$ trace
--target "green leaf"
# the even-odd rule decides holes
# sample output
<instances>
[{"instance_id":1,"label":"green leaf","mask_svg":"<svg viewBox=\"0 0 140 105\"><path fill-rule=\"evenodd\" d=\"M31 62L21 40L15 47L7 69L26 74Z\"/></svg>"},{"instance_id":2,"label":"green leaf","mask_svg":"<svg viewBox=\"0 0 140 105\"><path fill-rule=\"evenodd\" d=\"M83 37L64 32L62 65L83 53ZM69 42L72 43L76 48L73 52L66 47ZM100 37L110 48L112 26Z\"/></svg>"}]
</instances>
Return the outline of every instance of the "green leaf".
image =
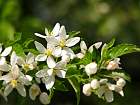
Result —
<instances>
[{"instance_id":1,"label":"green leaf","mask_svg":"<svg viewBox=\"0 0 140 105\"><path fill-rule=\"evenodd\" d=\"M65 81L56 80L54 86L55 90L62 91L69 91L69 89L62 83Z\"/></svg>"},{"instance_id":2,"label":"green leaf","mask_svg":"<svg viewBox=\"0 0 140 105\"><path fill-rule=\"evenodd\" d=\"M80 75L80 70L76 68L78 67L74 64L70 64L68 65L67 66L67 70L66 77L77 76L75 75Z\"/></svg>"},{"instance_id":3,"label":"green leaf","mask_svg":"<svg viewBox=\"0 0 140 105\"><path fill-rule=\"evenodd\" d=\"M24 57L25 55L23 48L20 44L14 44L13 47L14 52L15 51L18 56L20 56Z\"/></svg>"},{"instance_id":4,"label":"green leaf","mask_svg":"<svg viewBox=\"0 0 140 105\"><path fill-rule=\"evenodd\" d=\"M112 47L114 45L115 41L115 39L112 39L108 44L104 44L101 50L101 62L102 60L107 58L107 53L108 49Z\"/></svg>"},{"instance_id":5,"label":"green leaf","mask_svg":"<svg viewBox=\"0 0 140 105\"><path fill-rule=\"evenodd\" d=\"M84 58L80 60L78 64L84 64L84 65L88 64L92 62L92 58L93 58L91 53L89 52L87 52L84 57Z\"/></svg>"},{"instance_id":6,"label":"green leaf","mask_svg":"<svg viewBox=\"0 0 140 105\"><path fill-rule=\"evenodd\" d=\"M137 46L132 44L121 44L119 45L118 45L112 48L108 51L108 55L110 59L111 58L112 60L112 58L116 58L123 55L134 52L140 52L140 48L137 48Z\"/></svg>"},{"instance_id":7,"label":"green leaf","mask_svg":"<svg viewBox=\"0 0 140 105\"><path fill-rule=\"evenodd\" d=\"M70 32L67 34L71 36L69 37L73 37L81 33L79 32L81 31L71 31L73 32Z\"/></svg>"},{"instance_id":8,"label":"green leaf","mask_svg":"<svg viewBox=\"0 0 140 105\"><path fill-rule=\"evenodd\" d=\"M79 83L77 78L74 76L69 78L68 79L69 83L71 84L76 94L77 100L77 105L79 105L80 99L80 83Z\"/></svg>"},{"instance_id":9,"label":"green leaf","mask_svg":"<svg viewBox=\"0 0 140 105\"><path fill-rule=\"evenodd\" d=\"M28 38L23 44L23 46L27 48L28 47L30 43L34 42L34 39L30 38Z\"/></svg>"}]
</instances>

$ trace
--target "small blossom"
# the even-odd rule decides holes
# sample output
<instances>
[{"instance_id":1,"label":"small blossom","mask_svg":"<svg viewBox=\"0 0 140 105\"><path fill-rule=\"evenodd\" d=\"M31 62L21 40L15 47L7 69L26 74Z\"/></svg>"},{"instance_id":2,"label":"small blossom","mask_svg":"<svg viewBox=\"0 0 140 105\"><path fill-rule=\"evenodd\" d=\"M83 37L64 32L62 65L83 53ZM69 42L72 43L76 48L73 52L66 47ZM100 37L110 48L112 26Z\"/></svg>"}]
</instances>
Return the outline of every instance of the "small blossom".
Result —
<instances>
[{"instance_id":1,"label":"small blossom","mask_svg":"<svg viewBox=\"0 0 140 105\"><path fill-rule=\"evenodd\" d=\"M120 63L120 58L115 58L112 62L111 60L107 66L107 70L111 70L120 69L119 65Z\"/></svg>"},{"instance_id":2,"label":"small blossom","mask_svg":"<svg viewBox=\"0 0 140 105\"><path fill-rule=\"evenodd\" d=\"M50 103L50 100L48 94L46 92L42 92L40 95L39 99L42 104L46 105Z\"/></svg>"},{"instance_id":3,"label":"small blossom","mask_svg":"<svg viewBox=\"0 0 140 105\"><path fill-rule=\"evenodd\" d=\"M85 67L85 71L88 76L89 76L96 73L97 71L97 64L94 62L91 63L86 65Z\"/></svg>"},{"instance_id":4,"label":"small blossom","mask_svg":"<svg viewBox=\"0 0 140 105\"><path fill-rule=\"evenodd\" d=\"M38 85L37 84L33 84L30 88L29 91L29 95L32 100L35 100L36 98L40 93L40 89Z\"/></svg>"},{"instance_id":5,"label":"small blossom","mask_svg":"<svg viewBox=\"0 0 140 105\"><path fill-rule=\"evenodd\" d=\"M100 83L97 79L93 79L91 82L91 85L92 89L96 89L100 87Z\"/></svg>"},{"instance_id":6,"label":"small blossom","mask_svg":"<svg viewBox=\"0 0 140 105\"><path fill-rule=\"evenodd\" d=\"M126 82L123 78L119 78L117 82L116 81L116 85L121 86L119 87L124 87L126 83Z\"/></svg>"},{"instance_id":7,"label":"small blossom","mask_svg":"<svg viewBox=\"0 0 140 105\"><path fill-rule=\"evenodd\" d=\"M2 50L2 44L0 44L0 65L4 64L6 61L5 57L9 55L12 49L12 47L11 46L4 49L3 53Z\"/></svg>"},{"instance_id":8,"label":"small blossom","mask_svg":"<svg viewBox=\"0 0 140 105\"><path fill-rule=\"evenodd\" d=\"M92 91L91 86L91 84L89 83L84 85L83 86L83 94L87 96L90 96L92 92L90 91Z\"/></svg>"}]
</instances>

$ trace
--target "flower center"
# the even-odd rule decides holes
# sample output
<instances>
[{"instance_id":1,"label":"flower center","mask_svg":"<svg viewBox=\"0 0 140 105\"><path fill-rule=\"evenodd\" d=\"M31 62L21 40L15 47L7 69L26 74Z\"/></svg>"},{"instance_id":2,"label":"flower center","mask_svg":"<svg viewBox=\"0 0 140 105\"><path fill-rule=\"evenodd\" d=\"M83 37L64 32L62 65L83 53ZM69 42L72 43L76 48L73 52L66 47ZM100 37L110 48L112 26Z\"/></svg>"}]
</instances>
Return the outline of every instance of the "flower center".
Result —
<instances>
[{"instance_id":1,"label":"flower center","mask_svg":"<svg viewBox=\"0 0 140 105\"><path fill-rule=\"evenodd\" d=\"M29 64L24 64L23 66L24 70L28 70L29 68Z\"/></svg>"},{"instance_id":2,"label":"flower center","mask_svg":"<svg viewBox=\"0 0 140 105\"><path fill-rule=\"evenodd\" d=\"M63 47L65 46L65 42L62 38L62 41L61 39L59 43L60 47L64 48Z\"/></svg>"},{"instance_id":3,"label":"flower center","mask_svg":"<svg viewBox=\"0 0 140 105\"><path fill-rule=\"evenodd\" d=\"M11 84L14 89L17 85L17 80L11 80Z\"/></svg>"},{"instance_id":4,"label":"flower center","mask_svg":"<svg viewBox=\"0 0 140 105\"><path fill-rule=\"evenodd\" d=\"M49 56L52 55L52 50L51 49L47 49L45 52L45 55Z\"/></svg>"}]
</instances>

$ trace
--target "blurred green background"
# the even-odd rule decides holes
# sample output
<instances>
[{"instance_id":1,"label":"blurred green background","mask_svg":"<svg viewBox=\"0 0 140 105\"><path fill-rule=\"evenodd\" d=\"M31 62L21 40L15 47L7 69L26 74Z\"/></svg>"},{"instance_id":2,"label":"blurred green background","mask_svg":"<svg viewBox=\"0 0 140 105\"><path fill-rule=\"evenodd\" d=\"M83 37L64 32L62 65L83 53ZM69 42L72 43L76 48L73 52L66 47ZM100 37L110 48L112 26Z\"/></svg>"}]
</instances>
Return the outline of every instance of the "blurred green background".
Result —
<instances>
[{"instance_id":1,"label":"blurred green background","mask_svg":"<svg viewBox=\"0 0 140 105\"><path fill-rule=\"evenodd\" d=\"M140 0L0 0L0 42L4 43L9 40L14 40L14 32L22 32L22 37L24 40L28 38L35 38L34 33L37 32L44 34L44 27L52 28L57 21L66 26L67 32L72 31L81 31L81 36L89 45L95 42L100 41L106 42L110 40L114 37L117 39L117 43L132 43L138 45L140 48ZM140 54L135 53L129 55L123 56L121 61L122 65L126 72L130 74L132 78L132 82L128 84L124 90L125 92L125 97L121 97L115 94L115 101L109 105L140 105L140 65ZM75 101L75 97L73 92L69 93L62 93L56 92L52 105L74 105ZM39 101L33 102L27 98L21 102L16 99L16 93L14 93L9 96L9 100L7 103L0 97L0 105L39 105ZM106 105L110 104L98 99L95 95L88 97L81 95L81 100L80 105Z\"/></svg>"}]
</instances>

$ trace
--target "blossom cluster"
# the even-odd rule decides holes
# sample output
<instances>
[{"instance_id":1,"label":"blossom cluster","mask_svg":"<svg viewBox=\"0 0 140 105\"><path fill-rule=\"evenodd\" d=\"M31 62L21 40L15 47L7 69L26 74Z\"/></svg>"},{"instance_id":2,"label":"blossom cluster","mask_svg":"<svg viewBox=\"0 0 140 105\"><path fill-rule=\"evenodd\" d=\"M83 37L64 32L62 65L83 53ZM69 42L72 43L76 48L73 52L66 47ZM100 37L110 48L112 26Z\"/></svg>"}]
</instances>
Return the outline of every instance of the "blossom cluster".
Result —
<instances>
[{"instance_id":1,"label":"blossom cluster","mask_svg":"<svg viewBox=\"0 0 140 105\"><path fill-rule=\"evenodd\" d=\"M41 104L49 104L51 100L51 90L55 90L55 84L57 79L62 80L68 79L74 76L78 79L79 83L83 86L82 90L84 95L89 96L94 92L100 98L104 99L108 102L112 102L114 98L113 97L113 92L117 92L122 96L124 96L123 89L126 83L126 80L119 72L117 76L117 71L121 70L120 63L120 58L103 59L103 52L107 45L107 44L102 45L102 42L95 43L88 48L85 42L78 37L74 37L70 35L66 32L65 26L61 26L58 22L56 24L51 32L45 27L45 36L35 32L35 35L41 38L46 44L36 41L34 41L35 48L32 48L37 50L38 54L35 54L31 52L27 52L25 56L21 56L17 54L17 52L12 49L12 46L6 47L4 50L2 44L0 44L0 81L2 81L0 92L3 97L7 100L7 97L15 88L21 96L26 97L28 88L29 96L34 101L38 96ZM74 71L70 70L69 67L71 65L76 65L76 74L73 74ZM40 84L43 84L46 90L45 92L41 89ZM78 47L77 43L80 43L79 49L75 51L74 46ZM99 57L94 55L95 52L98 52ZM71 77L70 75L69 71L72 71ZM33 74L30 74L31 71L34 71ZM43 63L43 67L41 66ZM115 75L114 77L113 72Z\"/></svg>"}]
</instances>

